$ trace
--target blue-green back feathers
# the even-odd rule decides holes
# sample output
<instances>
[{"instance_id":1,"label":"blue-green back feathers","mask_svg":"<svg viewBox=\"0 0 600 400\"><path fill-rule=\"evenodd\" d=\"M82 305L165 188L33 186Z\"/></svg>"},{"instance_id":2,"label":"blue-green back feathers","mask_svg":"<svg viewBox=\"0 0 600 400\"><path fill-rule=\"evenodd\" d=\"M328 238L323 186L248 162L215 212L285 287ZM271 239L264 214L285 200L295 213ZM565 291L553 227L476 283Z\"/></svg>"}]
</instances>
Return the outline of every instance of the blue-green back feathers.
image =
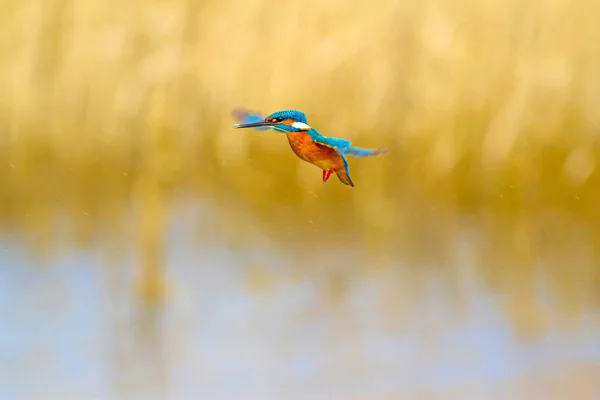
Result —
<instances>
[{"instance_id":1,"label":"blue-green back feathers","mask_svg":"<svg viewBox=\"0 0 600 400\"><path fill-rule=\"evenodd\" d=\"M327 137L323 135L315 129L313 128L308 131L309 136L317 143L321 144L328 147L339 149L347 147L351 145L351 142L348 140L339 138Z\"/></svg>"},{"instance_id":2,"label":"blue-green back feathers","mask_svg":"<svg viewBox=\"0 0 600 400\"><path fill-rule=\"evenodd\" d=\"M342 157L345 155L350 155L356 157L365 157L379 155L387 152L387 150L377 149L366 149L354 146L352 146L352 142L345 139L329 137L324 136L313 128L308 133L314 141L328 147L335 148Z\"/></svg>"}]
</instances>

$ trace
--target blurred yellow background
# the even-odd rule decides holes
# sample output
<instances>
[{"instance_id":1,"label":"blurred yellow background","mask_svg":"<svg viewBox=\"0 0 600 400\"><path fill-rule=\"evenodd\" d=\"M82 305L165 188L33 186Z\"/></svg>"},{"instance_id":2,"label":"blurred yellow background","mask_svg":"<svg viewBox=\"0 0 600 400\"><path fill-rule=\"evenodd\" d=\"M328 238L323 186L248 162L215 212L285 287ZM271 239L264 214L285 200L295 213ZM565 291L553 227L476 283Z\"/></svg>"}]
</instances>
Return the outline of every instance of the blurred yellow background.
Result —
<instances>
[{"instance_id":1,"label":"blurred yellow background","mask_svg":"<svg viewBox=\"0 0 600 400\"><path fill-rule=\"evenodd\" d=\"M438 272L452 286L467 251L479 280L494 294L509 293L500 304L517 336L535 337L571 325L571 318L599 314L600 176L598 171L600 120L600 3L562 0L443 0L407 1L225 0L221 1L5 0L0 9L0 229L27 246L27 253L47 262L72 251L100 246L112 266L129 253L138 254L135 273L138 292L147 304L161 304L177 290L166 279L170 261L168 239L173 221L184 220L195 226L176 240L192 247L217 241L235 255L247 248L260 248L259 261L243 258L245 285L267 293L278 280L318 280L324 263L354 277L402 268L416 276ZM267 114L285 108L305 111L309 123L325 135L348 138L361 147L390 147L391 154L371 159L348 159L356 188L347 188L334 179L323 187L318 169L295 158L284 137L273 132L233 131L232 109L241 107ZM574 396L573 381L554 383L553 398L592 398L600 389L587 364L577 376L580 395ZM551 324L538 297L539 278L554 300ZM392 290L384 303L392 307L419 298ZM211 211L209 220L181 212L181 202ZM277 274L262 264L280 264L280 257L293 268ZM332 296L343 296L345 286L332 283L326 291Z\"/></svg>"}]
</instances>

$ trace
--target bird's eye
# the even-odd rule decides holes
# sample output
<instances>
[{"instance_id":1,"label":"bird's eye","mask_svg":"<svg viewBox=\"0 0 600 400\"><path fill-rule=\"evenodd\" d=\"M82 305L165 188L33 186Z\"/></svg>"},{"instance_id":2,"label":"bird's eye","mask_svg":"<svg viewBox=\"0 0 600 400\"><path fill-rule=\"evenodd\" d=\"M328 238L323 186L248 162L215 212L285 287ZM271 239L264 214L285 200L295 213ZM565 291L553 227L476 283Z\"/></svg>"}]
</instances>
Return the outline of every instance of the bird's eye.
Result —
<instances>
[{"instance_id":1,"label":"bird's eye","mask_svg":"<svg viewBox=\"0 0 600 400\"><path fill-rule=\"evenodd\" d=\"M282 117L278 117L275 119L278 123L279 122L283 121L283 118Z\"/></svg>"}]
</instances>

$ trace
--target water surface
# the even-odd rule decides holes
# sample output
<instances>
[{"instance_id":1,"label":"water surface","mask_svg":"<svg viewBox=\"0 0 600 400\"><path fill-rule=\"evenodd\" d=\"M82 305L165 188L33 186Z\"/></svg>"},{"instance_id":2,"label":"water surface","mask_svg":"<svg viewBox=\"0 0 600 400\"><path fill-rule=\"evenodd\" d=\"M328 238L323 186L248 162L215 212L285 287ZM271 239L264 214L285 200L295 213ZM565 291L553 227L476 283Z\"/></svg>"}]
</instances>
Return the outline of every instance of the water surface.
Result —
<instances>
[{"instance_id":1,"label":"water surface","mask_svg":"<svg viewBox=\"0 0 600 400\"><path fill-rule=\"evenodd\" d=\"M242 236L214 228L224 213L235 216L239 226L250 225L255 215L244 215L243 211L185 202L170 219L164 257L165 299L148 304L139 297L140 256L128 249L113 259L106 243L83 251L70 247L53 258L37 259L18 240L5 235L0 256L1 375L2 399L184 399L193 398L238 399L301 399L498 398L593 399L600 395L600 318L595 284L581 274L596 258L581 258L567 270L542 258L527 268L518 268L489 253L482 258L482 234L469 218L453 225L448 241L421 241L420 246L397 243L413 252L393 252L394 245L383 246L378 262L369 263L371 252L364 250L364 236L345 241L323 240L316 227L300 253L296 244L255 226L253 235ZM564 280L557 289L555 280Z\"/></svg>"}]
</instances>

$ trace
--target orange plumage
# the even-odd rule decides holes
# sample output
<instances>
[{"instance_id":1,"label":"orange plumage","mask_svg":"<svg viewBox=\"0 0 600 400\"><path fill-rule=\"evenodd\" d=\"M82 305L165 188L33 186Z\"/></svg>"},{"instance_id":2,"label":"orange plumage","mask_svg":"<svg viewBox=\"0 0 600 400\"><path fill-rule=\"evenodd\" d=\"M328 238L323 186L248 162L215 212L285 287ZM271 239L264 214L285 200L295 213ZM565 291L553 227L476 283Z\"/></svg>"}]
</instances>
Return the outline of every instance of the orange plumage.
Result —
<instances>
[{"instance_id":1,"label":"orange plumage","mask_svg":"<svg viewBox=\"0 0 600 400\"><path fill-rule=\"evenodd\" d=\"M314 141L306 131L299 131L295 132L285 132L292 151L301 159L314 165L325 171L333 170L341 181L347 185L354 186L352 181L347 172L345 163L341 156L336 149L322 145Z\"/></svg>"}]
</instances>

